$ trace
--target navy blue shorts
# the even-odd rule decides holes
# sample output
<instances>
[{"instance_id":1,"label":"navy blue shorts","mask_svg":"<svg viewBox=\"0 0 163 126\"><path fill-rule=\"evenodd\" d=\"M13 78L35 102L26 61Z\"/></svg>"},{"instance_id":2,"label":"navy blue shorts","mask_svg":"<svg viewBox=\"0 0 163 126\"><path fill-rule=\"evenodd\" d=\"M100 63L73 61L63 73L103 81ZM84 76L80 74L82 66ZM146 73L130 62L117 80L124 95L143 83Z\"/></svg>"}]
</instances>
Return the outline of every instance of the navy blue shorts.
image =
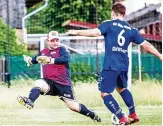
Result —
<instances>
[{"instance_id":1,"label":"navy blue shorts","mask_svg":"<svg viewBox=\"0 0 163 126\"><path fill-rule=\"evenodd\" d=\"M104 93L111 93L113 92L115 88L127 88L127 83L128 77L127 73L129 72L125 71L114 71L106 70L102 70L100 77L100 79L98 85L100 91Z\"/></svg>"},{"instance_id":2,"label":"navy blue shorts","mask_svg":"<svg viewBox=\"0 0 163 126\"><path fill-rule=\"evenodd\" d=\"M44 95L59 96L62 101L63 99L64 98L72 100L76 100L75 97L74 92L72 86L63 85L59 84L52 80L45 78L43 78L47 83L50 87L50 90Z\"/></svg>"}]
</instances>

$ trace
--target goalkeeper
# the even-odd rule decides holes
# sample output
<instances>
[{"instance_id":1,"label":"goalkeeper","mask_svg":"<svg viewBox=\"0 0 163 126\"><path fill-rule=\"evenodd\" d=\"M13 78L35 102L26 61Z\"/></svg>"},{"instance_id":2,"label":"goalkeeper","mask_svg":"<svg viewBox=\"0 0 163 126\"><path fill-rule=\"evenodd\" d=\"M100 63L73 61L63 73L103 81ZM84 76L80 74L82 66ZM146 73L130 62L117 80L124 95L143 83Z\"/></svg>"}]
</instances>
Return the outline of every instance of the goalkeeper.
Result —
<instances>
[{"instance_id":1,"label":"goalkeeper","mask_svg":"<svg viewBox=\"0 0 163 126\"><path fill-rule=\"evenodd\" d=\"M47 38L47 43L49 47L42 50L39 54L32 58L28 56L24 56L24 59L28 66L39 63L42 64L43 70L43 78L39 79L35 81L35 85L31 90L28 97L18 96L17 99L19 103L25 106L30 109L34 107L34 103L36 99L40 96L40 94L44 95L59 96L59 97L71 110L79 113L89 117L94 121L101 122L101 120L98 115L97 115L92 111L88 110L86 106L82 104L77 102L75 98L69 72L69 64L70 58L69 54L65 48L60 46L59 43L59 36L57 31L50 31Z\"/></svg>"}]
</instances>

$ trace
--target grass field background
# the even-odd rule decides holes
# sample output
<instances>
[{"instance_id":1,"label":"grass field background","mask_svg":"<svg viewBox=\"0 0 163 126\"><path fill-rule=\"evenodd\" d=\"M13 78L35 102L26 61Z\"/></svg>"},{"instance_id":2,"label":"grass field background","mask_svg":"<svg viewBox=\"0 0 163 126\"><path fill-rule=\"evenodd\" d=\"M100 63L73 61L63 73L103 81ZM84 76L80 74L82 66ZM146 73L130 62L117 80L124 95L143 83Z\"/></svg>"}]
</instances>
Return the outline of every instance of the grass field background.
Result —
<instances>
[{"instance_id":1,"label":"grass field background","mask_svg":"<svg viewBox=\"0 0 163 126\"><path fill-rule=\"evenodd\" d=\"M59 97L45 96L40 96L38 100L35 103L35 107L31 110L29 110L23 106L19 105L16 99L17 95L28 96L29 91L32 87L33 80L29 79L25 80L22 78L19 79L14 81L13 80L11 88L9 88L5 85L0 85L0 125L86 125L111 125L111 113L106 109L100 96L100 92L98 91L98 87L96 83L88 84L77 83L74 87L75 93L78 101L84 104L89 108L95 111L102 119L102 123L95 123L89 118L69 110L62 101L57 98ZM131 88L131 92L132 92L135 100L137 113L139 114L141 121L134 125L162 125L162 87L161 83L155 80L146 81L142 82L138 81L135 81ZM119 103L126 114L128 113L128 111L120 97L115 91L114 96Z\"/></svg>"}]
</instances>

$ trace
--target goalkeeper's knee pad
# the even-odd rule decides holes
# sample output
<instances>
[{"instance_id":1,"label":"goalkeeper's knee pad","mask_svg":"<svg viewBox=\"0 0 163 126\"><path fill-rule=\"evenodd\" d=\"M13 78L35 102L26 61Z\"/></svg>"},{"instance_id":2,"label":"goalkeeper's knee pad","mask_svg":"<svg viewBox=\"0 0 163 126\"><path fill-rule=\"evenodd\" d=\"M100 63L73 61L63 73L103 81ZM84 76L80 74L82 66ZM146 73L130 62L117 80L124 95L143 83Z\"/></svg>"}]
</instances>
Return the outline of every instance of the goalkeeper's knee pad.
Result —
<instances>
[{"instance_id":1,"label":"goalkeeper's knee pad","mask_svg":"<svg viewBox=\"0 0 163 126\"><path fill-rule=\"evenodd\" d=\"M42 93L46 93L49 89L50 91L50 86L42 79L38 79L40 80L37 80L34 82L36 87L40 88L40 90Z\"/></svg>"}]
</instances>

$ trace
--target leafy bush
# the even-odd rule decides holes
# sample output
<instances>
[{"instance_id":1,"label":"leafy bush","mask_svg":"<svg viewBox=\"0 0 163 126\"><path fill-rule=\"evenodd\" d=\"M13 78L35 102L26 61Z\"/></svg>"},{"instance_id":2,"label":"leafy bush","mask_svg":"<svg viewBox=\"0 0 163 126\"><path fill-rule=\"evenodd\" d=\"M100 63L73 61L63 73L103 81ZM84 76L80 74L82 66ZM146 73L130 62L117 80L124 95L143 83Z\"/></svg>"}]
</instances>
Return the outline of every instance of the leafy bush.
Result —
<instances>
[{"instance_id":1,"label":"leafy bush","mask_svg":"<svg viewBox=\"0 0 163 126\"><path fill-rule=\"evenodd\" d=\"M96 77L95 72L94 74L91 70L90 64L89 66L88 64L83 62L84 63L70 63L71 74L71 78L74 83L81 81L82 82L93 82L97 79L95 79Z\"/></svg>"},{"instance_id":2,"label":"leafy bush","mask_svg":"<svg viewBox=\"0 0 163 126\"><path fill-rule=\"evenodd\" d=\"M150 80L151 80L151 78L155 80L155 79L159 81L162 81L162 79L161 75L157 74L159 73L155 74L150 74L149 72L145 71L145 69L143 65L141 68L141 73L142 75L141 76L143 81ZM134 81L139 79L139 67L136 65L133 66L132 74L132 78Z\"/></svg>"},{"instance_id":3,"label":"leafy bush","mask_svg":"<svg viewBox=\"0 0 163 126\"><path fill-rule=\"evenodd\" d=\"M1 28L0 33L0 54L3 55L19 55L26 54L28 53L25 47L27 46L24 44L18 44L16 41L16 37L15 30L11 27L9 26L8 28L7 24L3 23L3 22L0 18L0 30Z\"/></svg>"}]
</instances>

